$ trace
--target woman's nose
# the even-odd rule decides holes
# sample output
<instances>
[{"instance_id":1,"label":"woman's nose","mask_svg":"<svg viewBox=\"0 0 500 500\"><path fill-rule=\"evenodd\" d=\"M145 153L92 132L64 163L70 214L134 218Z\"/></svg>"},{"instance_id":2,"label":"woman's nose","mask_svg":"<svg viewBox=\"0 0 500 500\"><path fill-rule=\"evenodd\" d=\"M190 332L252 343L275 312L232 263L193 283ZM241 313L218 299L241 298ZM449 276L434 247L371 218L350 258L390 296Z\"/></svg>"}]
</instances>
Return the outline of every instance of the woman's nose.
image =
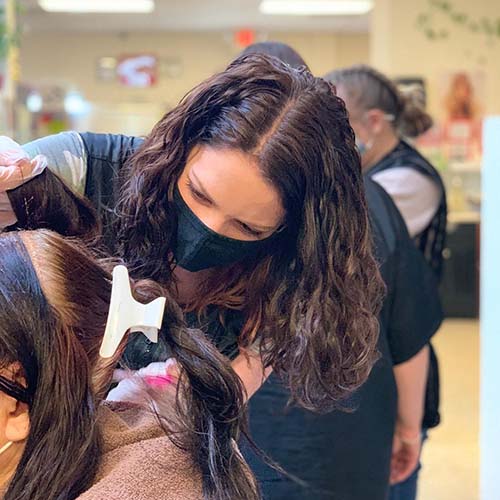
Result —
<instances>
[{"instance_id":1,"label":"woman's nose","mask_svg":"<svg viewBox=\"0 0 500 500\"><path fill-rule=\"evenodd\" d=\"M215 210L209 210L202 214L201 215L200 220L209 228L213 231L221 235L225 235L225 231L227 227L227 222L224 216L219 211Z\"/></svg>"}]
</instances>

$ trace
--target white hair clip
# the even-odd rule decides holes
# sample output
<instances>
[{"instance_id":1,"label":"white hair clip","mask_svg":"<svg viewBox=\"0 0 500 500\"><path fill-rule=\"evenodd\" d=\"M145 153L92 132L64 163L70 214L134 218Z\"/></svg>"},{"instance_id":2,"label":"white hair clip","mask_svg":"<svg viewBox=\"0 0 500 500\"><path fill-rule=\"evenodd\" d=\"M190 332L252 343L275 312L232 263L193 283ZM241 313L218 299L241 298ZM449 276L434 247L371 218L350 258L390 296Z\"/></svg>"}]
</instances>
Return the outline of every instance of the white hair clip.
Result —
<instances>
[{"instance_id":1,"label":"white hair clip","mask_svg":"<svg viewBox=\"0 0 500 500\"><path fill-rule=\"evenodd\" d=\"M161 297L148 304L139 303L132 296L128 271L124 265L114 267L110 308L104 336L100 350L100 357L108 358L114 355L127 331L134 332L141 332L152 342L158 342L158 332L161 327L166 301L166 297Z\"/></svg>"}]
</instances>

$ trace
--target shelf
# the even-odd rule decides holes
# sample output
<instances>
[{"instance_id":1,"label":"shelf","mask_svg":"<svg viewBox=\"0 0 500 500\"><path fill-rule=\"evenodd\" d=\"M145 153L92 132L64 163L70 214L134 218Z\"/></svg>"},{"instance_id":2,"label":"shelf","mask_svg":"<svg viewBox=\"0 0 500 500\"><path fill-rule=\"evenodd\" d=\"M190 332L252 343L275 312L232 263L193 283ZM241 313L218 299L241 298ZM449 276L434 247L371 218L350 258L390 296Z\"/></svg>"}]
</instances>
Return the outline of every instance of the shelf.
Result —
<instances>
[{"instance_id":1,"label":"shelf","mask_svg":"<svg viewBox=\"0 0 500 500\"><path fill-rule=\"evenodd\" d=\"M480 223L481 217L480 212L476 211L457 211L453 212L449 212L448 215L447 220L449 224L476 224Z\"/></svg>"},{"instance_id":2,"label":"shelf","mask_svg":"<svg viewBox=\"0 0 500 500\"><path fill-rule=\"evenodd\" d=\"M450 162L448 166L450 173L472 173L481 174L481 164L474 162Z\"/></svg>"}]
</instances>

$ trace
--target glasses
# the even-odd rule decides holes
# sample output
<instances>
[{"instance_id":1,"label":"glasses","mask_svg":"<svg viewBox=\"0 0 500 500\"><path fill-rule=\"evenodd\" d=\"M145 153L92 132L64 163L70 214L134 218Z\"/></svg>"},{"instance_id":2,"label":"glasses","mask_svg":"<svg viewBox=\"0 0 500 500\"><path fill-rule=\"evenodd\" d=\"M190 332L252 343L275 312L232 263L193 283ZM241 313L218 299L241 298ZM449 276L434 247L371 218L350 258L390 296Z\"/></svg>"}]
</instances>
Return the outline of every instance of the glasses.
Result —
<instances>
[{"instance_id":1,"label":"glasses","mask_svg":"<svg viewBox=\"0 0 500 500\"><path fill-rule=\"evenodd\" d=\"M20 386L14 382L0 375L0 390L15 399L21 402L25 403L29 405L32 399L32 396L28 390Z\"/></svg>"}]
</instances>

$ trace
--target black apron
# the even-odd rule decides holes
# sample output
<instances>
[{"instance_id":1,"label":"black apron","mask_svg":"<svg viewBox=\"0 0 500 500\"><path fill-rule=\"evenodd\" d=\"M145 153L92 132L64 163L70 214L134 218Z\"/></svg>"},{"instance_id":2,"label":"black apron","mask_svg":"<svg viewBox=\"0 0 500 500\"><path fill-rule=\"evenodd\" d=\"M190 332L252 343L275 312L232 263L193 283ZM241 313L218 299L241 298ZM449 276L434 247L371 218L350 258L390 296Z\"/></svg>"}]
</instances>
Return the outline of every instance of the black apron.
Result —
<instances>
[{"instance_id":1,"label":"black apron","mask_svg":"<svg viewBox=\"0 0 500 500\"><path fill-rule=\"evenodd\" d=\"M427 227L418 235L413 240L424 256L427 262L434 272L438 280L441 280L443 264L443 254L446 238L447 208L445 189L441 176L433 166L414 148L402 139L392 151L376 164L369 169L366 175L371 177L376 174L390 169L402 167L411 168L431 179L439 188L441 192L441 200L438 210ZM440 422L439 404L440 400L439 365L433 346L429 343L430 351L429 371L426 392L425 411L423 423L423 427L427 429L436 427Z\"/></svg>"},{"instance_id":2,"label":"black apron","mask_svg":"<svg viewBox=\"0 0 500 500\"><path fill-rule=\"evenodd\" d=\"M258 446L293 477L288 477L279 473L248 448L244 448L244 453L262 485L265 500L337 499L342 500L386 500L389 490L390 462L397 405L397 394L392 365L408 360L422 349L439 327L442 316L435 277L409 236L404 222L391 199L381 187L370 180L366 180L366 191L374 236L377 256L387 288L387 295L380 317L380 335L378 345L381 355L368 380L347 404L352 412L335 411L326 415L318 415L300 408L285 408L289 393L274 376L249 401L251 434ZM408 317L414 320L408 326Z\"/></svg>"}]
</instances>

